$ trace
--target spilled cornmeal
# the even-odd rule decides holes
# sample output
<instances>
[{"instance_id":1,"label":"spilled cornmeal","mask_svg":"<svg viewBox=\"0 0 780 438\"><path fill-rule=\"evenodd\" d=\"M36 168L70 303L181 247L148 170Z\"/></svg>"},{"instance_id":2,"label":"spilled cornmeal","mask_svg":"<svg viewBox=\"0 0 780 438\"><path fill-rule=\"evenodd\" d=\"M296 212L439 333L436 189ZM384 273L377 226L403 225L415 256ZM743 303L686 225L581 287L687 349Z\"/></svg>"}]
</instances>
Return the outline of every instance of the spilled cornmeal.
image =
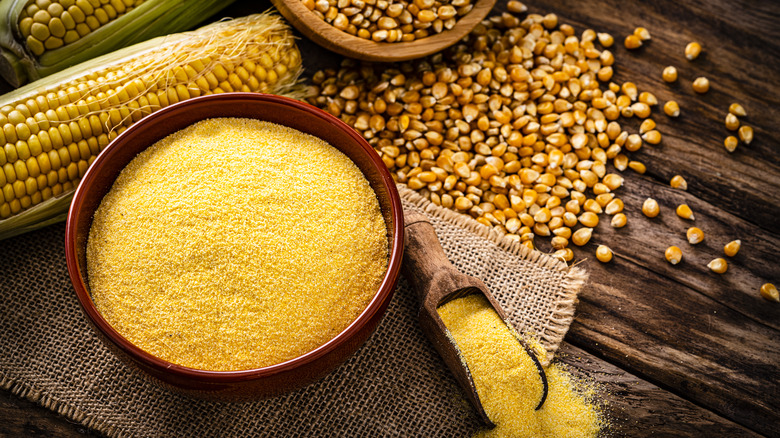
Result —
<instances>
[{"instance_id":1,"label":"spilled cornmeal","mask_svg":"<svg viewBox=\"0 0 780 438\"><path fill-rule=\"evenodd\" d=\"M574 438L597 437L601 422L595 407L581 394L576 390L573 379L565 370L554 364L546 369L549 388L547 399L540 410L534 410L542 396L542 385L535 364L518 341L514 333L496 313L485 298L480 295L471 295L445 303L437 311L457 344L463 359L467 363L485 412L497 427L479 432L474 437L507 438Z\"/></svg>"},{"instance_id":2,"label":"spilled cornmeal","mask_svg":"<svg viewBox=\"0 0 780 438\"><path fill-rule=\"evenodd\" d=\"M251 369L287 361L324 344L348 326L363 311L379 287L387 267L388 247L385 224L377 198L362 173L349 158L322 140L286 127L250 119L207 119L171 135L139 154L121 173L95 213L87 247L89 286L97 309L118 332L140 348L168 361L196 369L219 370Z\"/></svg>"}]
</instances>

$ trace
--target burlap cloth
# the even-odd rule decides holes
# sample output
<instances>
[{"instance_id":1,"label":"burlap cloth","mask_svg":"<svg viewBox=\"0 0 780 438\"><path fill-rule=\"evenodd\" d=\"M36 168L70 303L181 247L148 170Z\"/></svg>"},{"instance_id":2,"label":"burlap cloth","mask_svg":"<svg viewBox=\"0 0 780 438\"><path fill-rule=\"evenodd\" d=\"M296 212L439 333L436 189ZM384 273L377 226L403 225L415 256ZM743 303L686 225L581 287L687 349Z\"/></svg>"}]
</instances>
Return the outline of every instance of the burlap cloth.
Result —
<instances>
[{"instance_id":1,"label":"burlap cloth","mask_svg":"<svg viewBox=\"0 0 780 438\"><path fill-rule=\"evenodd\" d=\"M446 368L418 327L415 298L403 278L378 329L354 356L321 381L282 397L250 403L216 403L189 398L155 386L137 375L108 351L92 330L78 306L67 272L64 253L64 224L59 224L0 243L0 386L110 436L166 436L371 437L387 436L469 437L481 424ZM511 321L521 333L536 333L551 358L573 319L576 296L586 277L584 272L505 239L469 218L433 205L410 190L400 187L405 209L424 212L429 216L450 259L463 272L483 279L510 315Z\"/></svg>"}]
</instances>

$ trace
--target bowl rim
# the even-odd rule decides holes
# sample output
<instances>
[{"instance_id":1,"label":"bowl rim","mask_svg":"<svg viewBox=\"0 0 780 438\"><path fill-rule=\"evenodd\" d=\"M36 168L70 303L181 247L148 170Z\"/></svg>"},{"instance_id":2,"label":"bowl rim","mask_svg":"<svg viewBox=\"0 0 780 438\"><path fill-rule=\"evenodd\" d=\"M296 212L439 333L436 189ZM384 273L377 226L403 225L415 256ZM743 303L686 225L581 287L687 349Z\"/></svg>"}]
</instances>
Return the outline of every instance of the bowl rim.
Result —
<instances>
[{"instance_id":1,"label":"bowl rim","mask_svg":"<svg viewBox=\"0 0 780 438\"><path fill-rule=\"evenodd\" d=\"M75 192L67 216L65 243L67 269L81 308L95 327L123 352L144 365L189 379L217 383L231 383L271 376L295 369L320 359L346 343L379 313L384 311L393 293L400 273L404 243L403 209L395 183L386 167L374 150L360 134L336 117L307 103L279 95L245 92L231 92L196 97L170 105L143 118L118 135L98 156L86 172ZM196 369L173 363L155 356L132 343L112 327L98 311L82 278L77 256L77 225L82 214L94 215L81 210L89 187L100 177L99 172L105 162L109 161L122 145L132 140L134 134L180 108L207 103L215 100L223 100L241 102L253 101L260 104L271 103L291 106L332 125L344 132L362 148L379 172L382 183L388 190L390 205L390 213L393 218L393 237L388 239L389 251L387 269L381 283L372 298L360 314L345 328L335 336L320 346L301 355L280 363L263 367L244 370L220 371Z\"/></svg>"},{"instance_id":2,"label":"bowl rim","mask_svg":"<svg viewBox=\"0 0 780 438\"><path fill-rule=\"evenodd\" d=\"M427 37L408 42L378 42L368 39L364 39L340 30L318 17L299 0L271 0L274 6L295 28L320 46L343 55L368 61L395 62L423 57L445 49L457 43L472 31L491 11L496 4L496 0L474 0L472 10L458 20L453 28Z\"/></svg>"}]
</instances>

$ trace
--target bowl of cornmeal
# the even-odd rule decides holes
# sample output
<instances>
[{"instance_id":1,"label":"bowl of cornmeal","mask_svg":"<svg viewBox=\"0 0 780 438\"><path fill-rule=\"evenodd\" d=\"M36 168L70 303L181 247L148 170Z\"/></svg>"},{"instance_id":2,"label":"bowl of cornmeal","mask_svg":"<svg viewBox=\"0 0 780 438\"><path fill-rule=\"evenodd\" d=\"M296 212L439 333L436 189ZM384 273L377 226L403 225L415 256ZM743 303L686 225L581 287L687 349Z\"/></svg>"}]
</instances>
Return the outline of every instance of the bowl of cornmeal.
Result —
<instances>
[{"instance_id":1,"label":"bowl of cornmeal","mask_svg":"<svg viewBox=\"0 0 780 438\"><path fill-rule=\"evenodd\" d=\"M375 329L395 289L403 251L403 213L394 182L381 160L361 136L338 119L305 103L279 96L250 93L229 93L193 98L149 115L118 136L95 160L77 188L68 216L66 239L67 266L77 297L89 321L109 348L158 384L193 395L222 400L246 400L282 394L320 379L355 352Z\"/></svg>"}]
</instances>

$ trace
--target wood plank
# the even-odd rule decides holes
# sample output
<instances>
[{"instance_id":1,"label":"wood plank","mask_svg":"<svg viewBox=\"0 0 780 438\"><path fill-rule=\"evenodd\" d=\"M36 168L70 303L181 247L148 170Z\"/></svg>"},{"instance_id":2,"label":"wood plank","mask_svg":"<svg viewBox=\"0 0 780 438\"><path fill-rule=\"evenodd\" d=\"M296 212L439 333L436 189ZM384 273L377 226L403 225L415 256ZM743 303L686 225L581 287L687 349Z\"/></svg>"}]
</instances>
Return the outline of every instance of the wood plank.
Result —
<instances>
[{"instance_id":1,"label":"wood plank","mask_svg":"<svg viewBox=\"0 0 780 438\"><path fill-rule=\"evenodd\" d=\"M780 433L780 416L776 409L776 397L780 392L777 376L780 351L778 331L760 324L682 284L658 274L619 256L607 266L591 259L583 263L592 275L590 281L581 294L576 318L565 340L699 405L704 406L731 420L758 432L773 436Z\"/></svg>"},{"instance_id":2,"label":"wood plank","mask_svg":"<svg viewBox=\"0 0 780 438\"><path fill-rule=\"evenodd\" d=\"M7 437L26 437L33 436L70 438L71 437L82 437L100 436L100 434L77 423L72 422L55 413L4 390L0 390L0 436Z\"/></svg>"},{"instance_id":3,"label":"wood plank","mask_svg":"<svg viewBox=\"0 0 780 438\"><path fill-rule=\"evenodd\" d=\"M609 424L606 435L614 437L629 436L635 438L667 436L679 437L683 436L698 437L731 436L748 437L761 436L751 431L633 375L568 343L563 343L557 359L567 365L571 373L587 382L594 382L600 399L604 403L602 411Z\"/></svg>"}]
</instances>

